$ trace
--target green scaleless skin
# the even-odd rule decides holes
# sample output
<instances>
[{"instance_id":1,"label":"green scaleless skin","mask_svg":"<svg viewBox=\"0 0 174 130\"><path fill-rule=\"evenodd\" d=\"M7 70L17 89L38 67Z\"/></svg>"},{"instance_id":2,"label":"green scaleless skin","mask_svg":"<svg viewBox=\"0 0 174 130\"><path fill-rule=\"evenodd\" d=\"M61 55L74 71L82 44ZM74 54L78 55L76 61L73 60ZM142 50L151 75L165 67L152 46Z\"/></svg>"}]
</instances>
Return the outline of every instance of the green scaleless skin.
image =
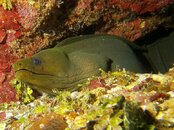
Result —
<instances>
[{"instance_id":1,"label":"green scaleless skin","mask_svg":"<svg viewBox=\"0 0 174 130\"><path fill-rule=\"evenodd\" d=\"M77 84L83 83L88 77L100 75L99 67L105 71L112 71L116 70L116 67L123 68L130 71L142 73L147 71L146 70L138 59L129 45L128 41L115 36L105 35L88 35L86 36L81 36L69 38L61 42L56 46L54 48L43 50L29 58L23 59L15 63L13 67L14 67L16 73L16 77L21 81L29 85L35 89L39 91L45 92L50 94L54 94L53 91L54 89L59 90L68 90L73 91L79 88Z\"/></svg>"}]
</instances>

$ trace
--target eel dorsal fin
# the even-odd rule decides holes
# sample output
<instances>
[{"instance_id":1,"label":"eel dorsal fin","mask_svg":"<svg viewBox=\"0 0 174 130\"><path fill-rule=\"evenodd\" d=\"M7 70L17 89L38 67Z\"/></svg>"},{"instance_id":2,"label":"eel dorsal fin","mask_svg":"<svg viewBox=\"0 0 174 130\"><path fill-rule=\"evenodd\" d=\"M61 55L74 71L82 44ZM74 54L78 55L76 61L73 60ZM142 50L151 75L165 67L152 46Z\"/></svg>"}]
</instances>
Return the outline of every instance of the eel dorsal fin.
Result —
<instances>
[{"instance_id":1,"label":"eel dorsal fin","mask_svg":"<svg viewBox=\"0 0 174 130\"><path fill-rule=\"evenodd\" d=\"M77 41L85 40L86 39L94 37L96 35L82 35L78 36L72 37L67 38L56 45L56 47L60 47L74 43Z\"/></svg>"}]
</instances>

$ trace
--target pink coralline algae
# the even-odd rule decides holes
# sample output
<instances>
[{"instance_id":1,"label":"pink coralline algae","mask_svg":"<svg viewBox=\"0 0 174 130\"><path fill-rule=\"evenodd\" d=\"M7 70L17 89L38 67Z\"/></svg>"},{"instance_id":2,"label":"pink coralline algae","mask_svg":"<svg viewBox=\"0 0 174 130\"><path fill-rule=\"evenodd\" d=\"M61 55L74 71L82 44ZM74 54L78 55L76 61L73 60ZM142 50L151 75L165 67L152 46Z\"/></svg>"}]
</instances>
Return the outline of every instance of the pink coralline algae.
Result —
<instances>
[{"instance_id":1,"label":"pink coralline algae","mask_svg":"<svg viewBox=\"0 0 174 130\"><path fill-rule=\"evenodd\" d=\"M14 7L10 10L6 10L2 7L0 7L0 56L0 103L5 102L16 101L16 94L15 89L11 86L10 82L14 77L14 73L12 69L12 64L16 61L21 57L24 57L23 53L19 53L20 50L15 50L16 47L18 49L16 40L22 37L27 31L31 31L36 25L37 17L38 13L35 7L31 6L25 1L18 1Z\"/></svg>"},{"instance_id":2,"label":"pink coralline algae","mask_svg":"<svg viewBox=\"0 0 174 130\"><path fill-rule=\"evenodd\" d=\"M139 14L144 14L144 13L157 11L163 7L167 5L172 4L174 1L172 0L108 0L107 3L108 6L113 5L113 7L118 8L121 10L125 10L123 11L127 10L132 11Z\"/></svg>"},{"instance_id":3,"label":"pink coralline algae","mask_svg":"<svg viewBox=\"0 0 174 130\"><path fill-rule=\"evenodd\" d=\"M37 18L39 14L38 13L38 9L36 7L29 5L30 4L26 1L18 1L18 3L16 5L16 9L20 18L19 21L21 25L25 30L25 31L30 30L30 31L36 26Z\"/></svg>"},{"instance_id":4,"label":"pink coralline algae","mask_svg":"<svg viewBox=\"0 0 174 130\"><path fill-rule=\"evenodd\" d=\"M8 11L9 10L4 10L3 7L0 7L0 42L1 44L6 43L12 42L14 40L20 37L22 32L18 22L19 18L15 9Z\"/></svg>"},{"instance_id":5,"label":"pink coralline algae","mask_svg":"<svg viewBox=\"0 0 174 130\"><path fill-rule=\"evenodd\" d=\"M135 41L133 40L137 39L142 36L142 29L143 31L146 27L147 21L145 21L141 19L136 19L130 22L125 23L127 24L117 24L117 26L108 31L108 34L112 34L121 36L127 38L131 41Z\"/></svg>"},{"instance_id":6,"label":"pink coralline algae","mask_svg":"<svg viewBox=\"0 0 174 130\"><path fill-rule=\"evenodd\" d=\"M95 80L91 80L88 86L90 90L96 89L96 88L100 87L108 89L112 88L110 87L112 86L107 86L104 80L102 79L93 79Z\"/></svg>"},{"instance_id":7,"label":"pink coralline algae","mask_svg":"<svg viewBox=\"0 0 174 130\"><path fill-rule=\"evenodd\" d=\"M1 52L0 50L0 103L5 102L16 101L16 93L13 87L11 86L10 81L14 76L14 72L12 70L11 65L17 58L13 56L6 52L7 51L7 47L6 47L2 45L0 47Z\"/></svg>"},{"instance_id":8,"label":"pink coralline algae","mask_svg":"<svg viewBox=\"0 0 174 130\"><path fill-rule=\"evenodd\" d=\"M12 87L10 83L11 79L13 79L15 74L14 73L12 68L12 64L21 58L21 57L30 56L37 51L39 45L41 48L41 41L44 43L45 42L41 39L45 39L42 37L37 38L32 38L32 40L29 40L28 34L33 31L36 26L37 21L39 16L37 11L41 9L35 5L31 5L28 1L16 1L16 2L11 10L6 10L2 7L0 7L0 103L14 101L16 101L16 92L14 88ZM33 44L27 48L23 43L27 44L32 43L33 41ZM37 41L38 44L34 44L34 39L39 39L40 41ZM23 45L25 48L23 49L19 48ZM20 41L17 40L20 38ZM27 39L28 41L25 40Z\"/></svg>"},{"instance_id":9,"label":"pink coralline algae","mask_svg":"<svg viewBox=\"0 0 174 130\"><path fill-rule=\"evenodd\" d=\"M18 16L15 8L14 8L11 10L4 10L1 6L0 8L0 103L5 102L16 101L15 92L14 88L10 85L10 80L14 77L14 73L11 66L17 59L12 53L12 50L10 51L9 43L12 42L18 38L22 35L22 31L19 24L19 16Z\"/></svg>"}]
</instances>

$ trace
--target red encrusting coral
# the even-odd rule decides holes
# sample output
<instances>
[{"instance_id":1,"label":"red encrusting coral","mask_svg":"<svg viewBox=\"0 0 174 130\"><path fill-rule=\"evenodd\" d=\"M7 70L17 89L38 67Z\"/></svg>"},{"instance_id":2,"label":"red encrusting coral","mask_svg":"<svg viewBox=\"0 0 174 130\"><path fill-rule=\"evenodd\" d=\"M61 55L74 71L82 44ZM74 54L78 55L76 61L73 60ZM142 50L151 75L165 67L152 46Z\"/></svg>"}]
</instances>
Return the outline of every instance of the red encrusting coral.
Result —
<instances>
[{"instance_id":1,"label":"red encrusting coral","mask_svg":"<svg viewBox=\"0 0 174 130\"><path fill-rule=\"evenodd\" d=\"M0 112L0 121L5 119L6 117L6 113L4 112Z\"/></svg>"},{"instance_id":2,"label":"red encrusting coral","mask_svg":"<svg viewBox=\"0 0 174 130\"><path fill-rule=\"evenodd\" d=\"M163 7L167 5L172 4L174 1L172 0L108 0L107 3L108 7L111 7L111 4L113 8L114 7L121 9L119 10L127 10L132 11L139 14L144 14L144 13L157 11Z\"/></svg>"},{"instance_id":3,"label":"red encrusting coral","mask_svg":"<svg viewBox=\"0 0 174 130\"><path fill-rule=\"evenodd\" d=\"M102 79L95 79L91 80L88 86L89 89L91 90L95 89L99 87L109 89L111 89L111 86L106 85L105 81L103 80L105 79L100 78Z\"/></svg>"},{"instance_id":4,"label":"red encrusting coral","mask_svg":"<svg viewBox=\"0 0 174 130\"><path fill-rule=\"evenodd\" d=\"M33 30L35 26L36 28L37 21L39 16L38 11L40 9L38 3L33 5L34 4L31 4L27 1L16 1L16 2L11 10L6 10L2 7L0 7L0 93L0 103L14 101L16 101L16 94L15 89L11 86L10 82L12 78L13 79L15 74L14 73L12 68L12 64L18 60L23 57L30 56L36 52L36 51L44 46L45 45L41 43L42 41L44 44L44 40L49 41L42 37L37 38L33 38L30 40L29 36L27 39L28 34L33 33ZM29 48L26 47L25 44L29 44ZM16 40L20 38L20 43ZM35 42L31 41L33 40L37 40ZM28 43L33 43L32 45ZM36 42L39 44L34 43Z\"/></svg>"},{"instance_id":5,"label":"red encrusting coral","mask_svg":"<svg viewBox=\"0 0 174 130\"><path fill-rule=\"evenodd\" d=\"M128 22L124 24L118 24L113 27L113 28L108 31L108 34L112 34L124 37L130 40L131 41L133 41L137 39L142 36L142 33L145 28L147 31L147 27L145 26L149 25L147 20L140 19L136 19L130 22Z\"/></svg>"},{"instance_id":6,"label":"red encrusting coral","mask_svg":"<svg viewBox=\"0 0 174 130\"><path fill-rule=\"evenodd\" d=\"M0 93L0 103L5 102L16 101L15 91L13 87L10 84L10 80L14 77L14 73L11 66L17 59L17 57L11 52L13 52L10 48L11 45L8 43L12 42L18 38L22 35L22 31L20 26L19 23L19 17L17 13L15 8L14 8L11 10L6 10L2 8L4 7L0 7Z\"/></svg>"},{"instance_id":7,"label":"red encrusting coral","mask_svg":"<svg viewBox=\"0 0 174 130\"><path fill-rule=\"evenodd\" d=\"M32 29L36 26L37 22L37 17L38 19L39 12L38 8L37 8L34 6L30 5L28 1L18 1L16 5L16 9L20 18L19 21L21 25L25 30L25 31L29 30L27 31L32 31Z\"/></svg>"},{"instance_id":8,"label":"red encrusting coral","mask_svg":"<svg viewBox=\"0 0 174 130\"><path fill-rule=\"evenodd\" d=\"M0 93L1 91L0 98L0 103L5 102L16 101L16 94L15 89L11 86L10 81L14 77L14 73L12 69L12 64L18 60L19 58L24 57L25 53L28 55L31 55L37 50L34 48L27 52L25 52L26 48L24 50L20 49L16 49L14 48L18 48L19 43L18 45L15 41L24 35L24 32L26 36L27 35L27 31L32 31L35 26L36 26L36 22L38 17L38 9L32 6L26 1L17 1L17 2L13 7L11 10L6 10L2 7L0 7L0 57Z\"/></svg>"},{"instance_id":9,"label":"red encrusting coral","mask_svg":"<svg viewBox=\"0 0 174 130\"><path fill-rule=\"evenodd\" d=\"M106 8L109 10L104 13L103 21L107 24L103 25L100 30L96 30L96 34L105 33L111 34L114 35L118 35L126 38L132 41L134 41L139 38L154 30L158 25L162 24L166 19L167 22L168 17L159 17L161 16L156 14L165 14L165 8L166 8L170 5L174 4L174 0L161 0L163 1L155 0L108 0L106 4Z\"/></svg>"},{"instance_id":10,"label":"red encrusting coral","mask_svg":"<svg viewBox=\"0 0 174 130\"><path fill-rule=\"evenodd\" d=\"M13 9L9 11L10 10L4 10L3 7L0 7L0 43L2 44L11 42L16 39L20 37L22 34L20 33L22 33L18 20L19 22L19 18L15 8L13 8Z\"/></svg>"},{"instance_id":11,"label":"red encrusting coral","mask_svg":"<svg viewBox=\"0 0 174 130\"><path fill-rule=\"evenodd\" d=\"M17 60L17 57L16 57L12 55L11 54L8 49L8 46L6 45L0 45L0 51L1 49L0 54L0 93L1 91L0 96L0 103L5 102L16 101L16 93L13 87L11 86L10 81L14 76L14 71L13 73L12 68L11 66L13 62Z\"/></svg>"}]
</instances>

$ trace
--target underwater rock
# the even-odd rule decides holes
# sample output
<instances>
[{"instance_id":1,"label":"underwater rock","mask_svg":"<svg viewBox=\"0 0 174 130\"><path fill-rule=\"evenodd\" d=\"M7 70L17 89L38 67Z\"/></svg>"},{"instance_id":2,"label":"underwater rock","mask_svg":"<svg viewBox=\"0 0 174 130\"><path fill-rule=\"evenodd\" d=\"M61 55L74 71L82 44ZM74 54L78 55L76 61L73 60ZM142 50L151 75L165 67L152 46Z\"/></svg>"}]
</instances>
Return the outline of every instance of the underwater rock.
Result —
<instances>
[{"instance_id":1,"label":"underwater rock","mask_svg":"<svg viewBox=\"0 0 174 130\"><path fill-rule=\"evenodd\" d=\"M58 113L51 112L53 113L47 114L43 117L39 119L37 119L37 121L33 123L31 127L27 129L32 130L64 130L67 126L67 124L65 120L62 116L57 114Z\"/></svg>"}]
</instances>

